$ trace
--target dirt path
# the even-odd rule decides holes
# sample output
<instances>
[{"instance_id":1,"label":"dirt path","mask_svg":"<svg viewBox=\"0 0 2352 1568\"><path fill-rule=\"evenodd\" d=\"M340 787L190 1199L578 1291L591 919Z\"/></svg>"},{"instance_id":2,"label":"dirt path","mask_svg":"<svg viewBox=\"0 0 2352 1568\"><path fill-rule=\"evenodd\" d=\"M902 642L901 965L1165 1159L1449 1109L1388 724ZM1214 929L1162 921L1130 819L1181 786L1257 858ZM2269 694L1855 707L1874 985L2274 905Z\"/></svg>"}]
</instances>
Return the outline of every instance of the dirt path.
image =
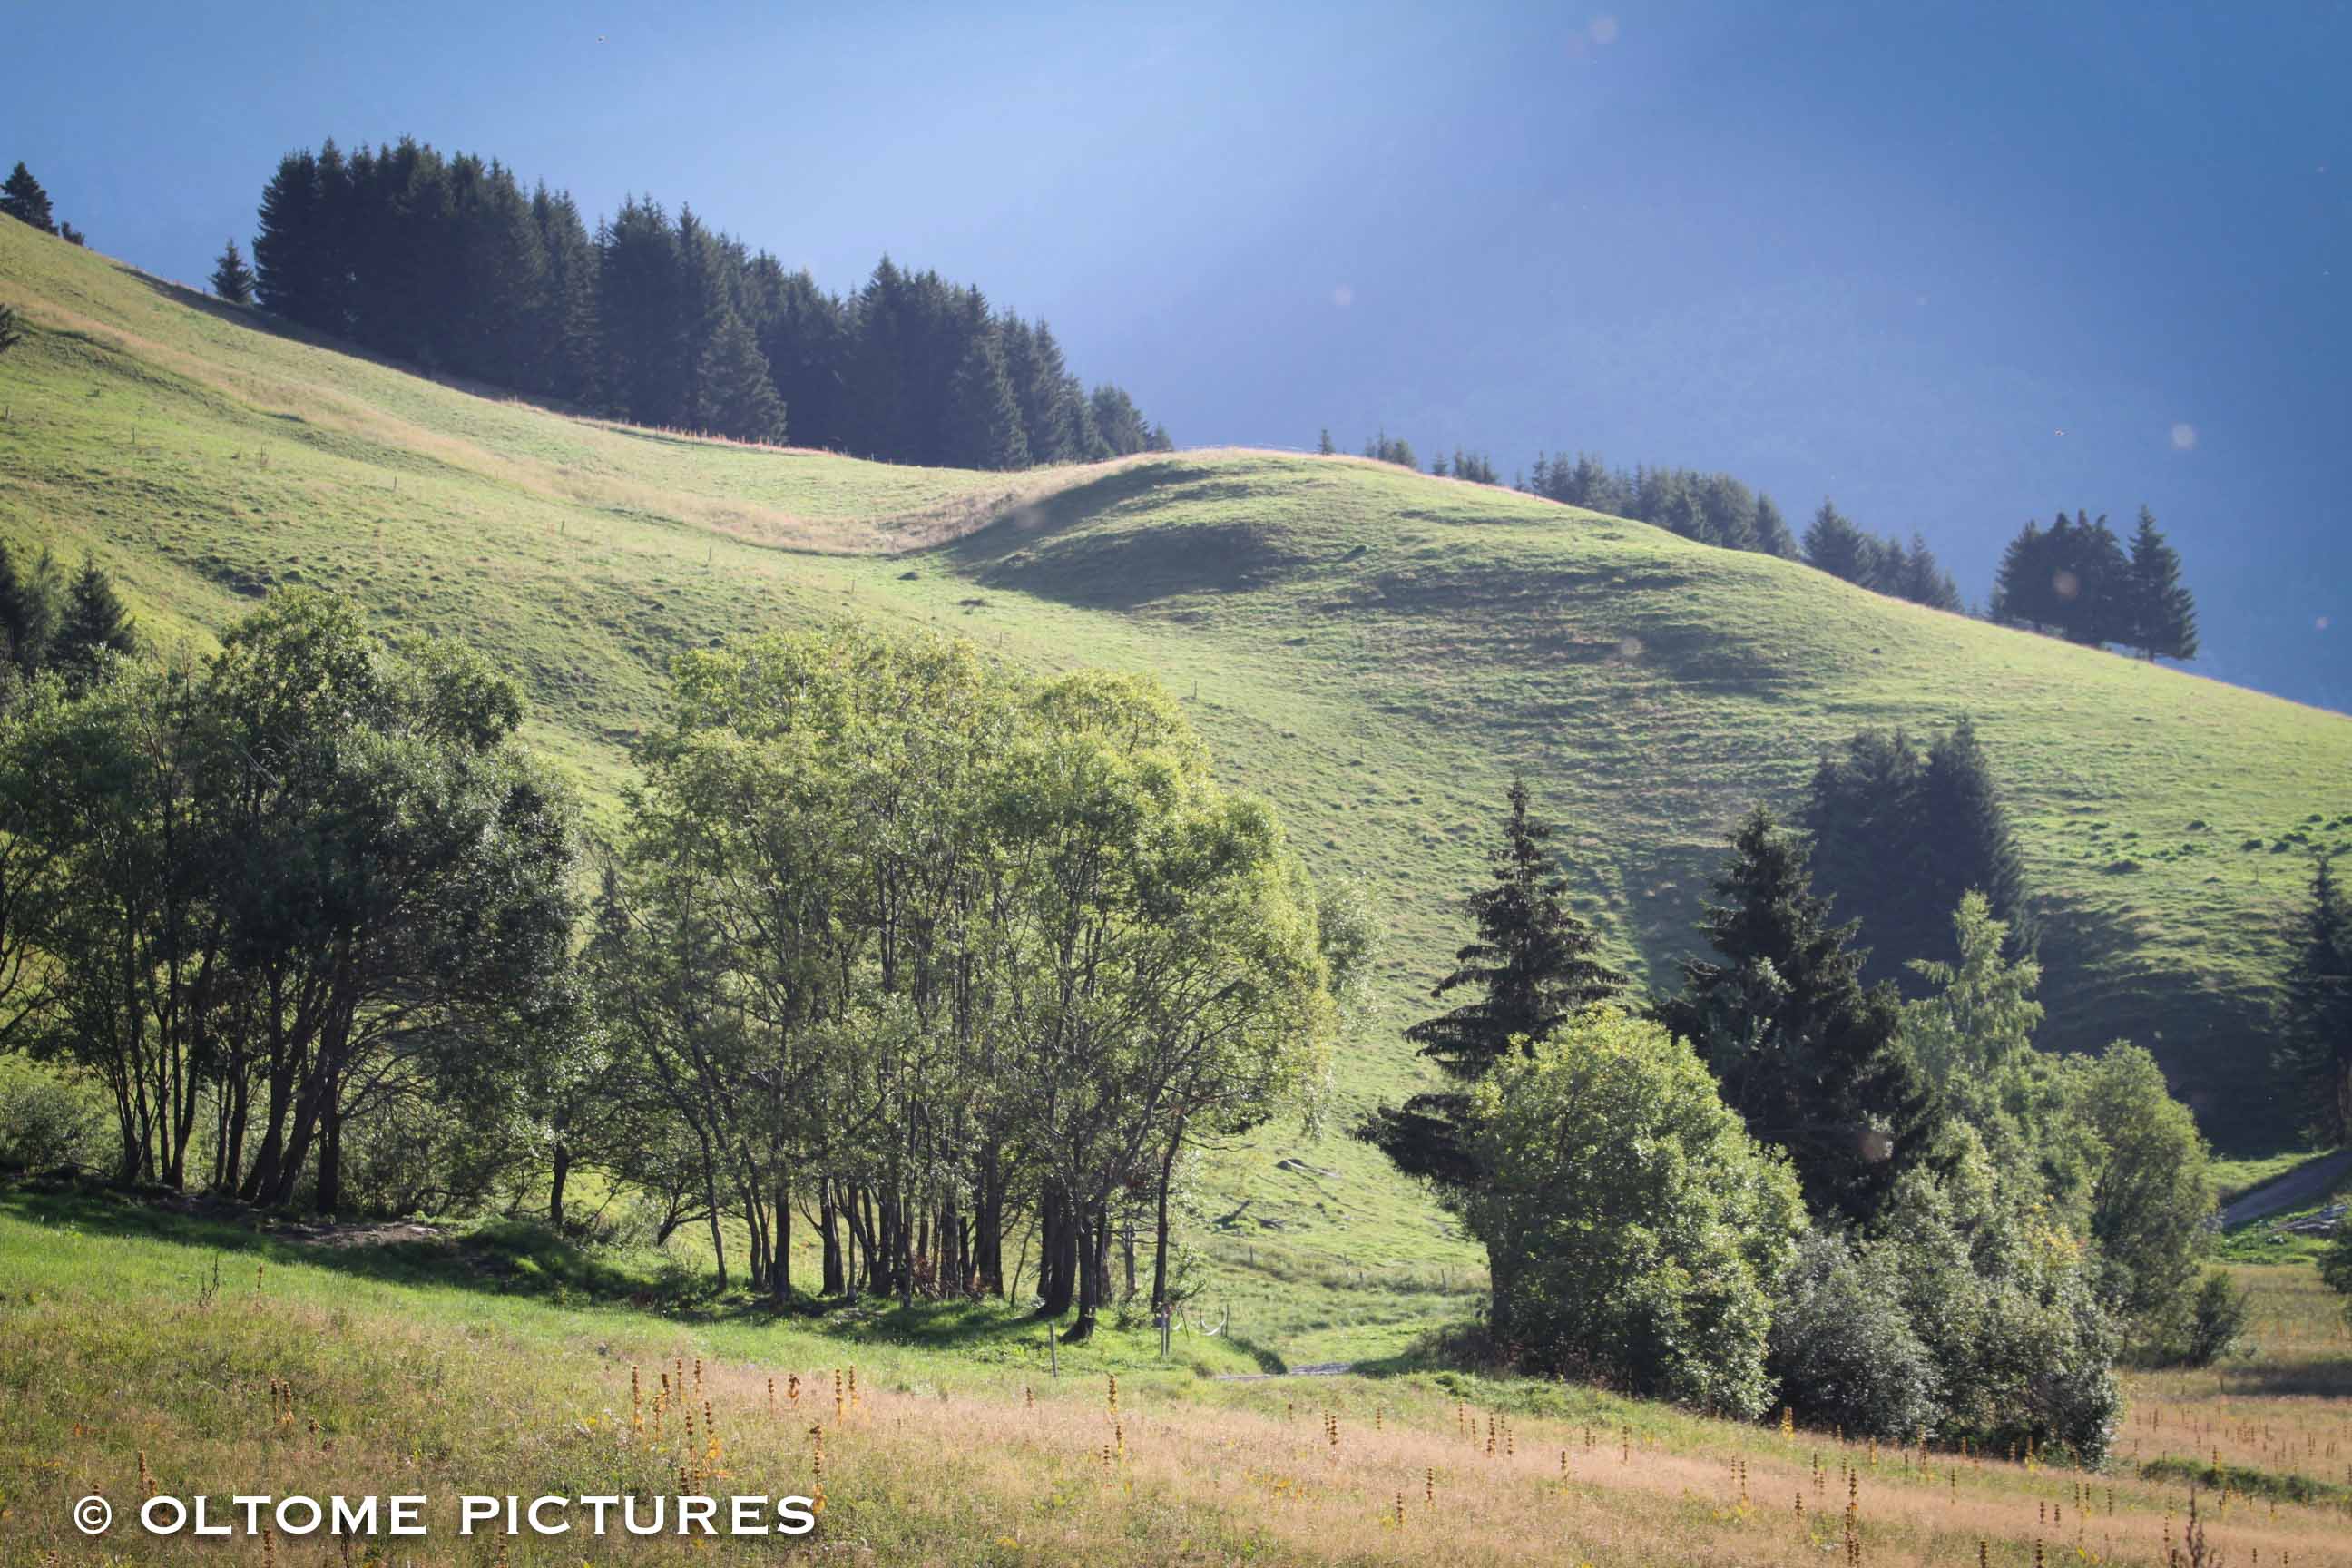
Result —
<instances>
[{"instance_id":1,"label":"dirt path","mask_svg":"<svg viewBox=\"0 0 2352 1568\"><path fill-rule=\"evenodd\" d=\"M2224 1206L2220 1213L2220 1226L2226 1231L2278 1212L2302 1206L2326 1196L2339 1177L2352 1168L2352 1148L2312 1159Z\"/></svg>"},{"instance_id":2,"label":"dirt path","mask_svg":"<svg viewBox=\"0 0 2352 1568\"><path fill-rule=\"evenodd\" d=\"M1326 1363L1297 1368L1282 1373L1250 1374L1223 1374L1216 1381L1269 1381L1286 1378L1335 1376L1345 1374L1354 1370L1354 1363Z\"/></svg>"}]
</instances>

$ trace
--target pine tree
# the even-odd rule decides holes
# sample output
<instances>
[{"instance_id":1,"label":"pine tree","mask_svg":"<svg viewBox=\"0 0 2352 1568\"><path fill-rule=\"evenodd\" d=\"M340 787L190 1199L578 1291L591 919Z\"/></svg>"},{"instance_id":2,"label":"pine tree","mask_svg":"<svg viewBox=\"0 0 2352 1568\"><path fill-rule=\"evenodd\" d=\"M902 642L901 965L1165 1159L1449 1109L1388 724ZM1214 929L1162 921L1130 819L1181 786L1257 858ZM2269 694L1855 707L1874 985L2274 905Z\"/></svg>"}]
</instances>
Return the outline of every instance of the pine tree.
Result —
<instances>
[{"instance_id":1,"label":"pine tree","mask_svg":"<svg viewBox=\"0 0 2352 1568\"><path fill-rule=\"evenodd\" d=\"M2295 954L2285 977L2277 1064L2297 1088L2302 1116L2311 1134L2330 1145L2352 1142L2352 902L2335 877L2331 856L2322 855L2314 866L2309 906L2301 919Z\"/></svg>"},{"instance_id":2,"label":"pine tree","mask_svg":"<svg viewBox=\"0 0 2352 1568\"><path fill-rule=\"evenodd\" d=\"M1335 454L1336 450L1328 427L1321 427L1318 438L1318 455L1329 456Z\"/></svg>"},{"instance_id":3,"label":"pine tree","mask_svg":"<svg viewBox=\"0 0 2352 1568\"><path fill-rule=\"evenodd\" d=\"M1713 887L1723 902L1710 907L1700 927L1720 962L1685 960L1684 990L1661 1008L1666 1024L1699 1049L1756 1138L1786 1147L1813 1211L1864 1221L1877 1210L1900 1172L1921 1156L1931 1105L1898 1045L1899 999L1891 984L1866 991L1861 982L1862 959L1849 946L1853 928L1830 924L1827 901L1811 892L1803 843L1759 805L1732 837L1732 856Z\"/></svg>"},{"instance_id":4,"label":"pine tree","mask_svg":"<svg viewBox=\"0 0 2352 1568\"><path fill-rule=\"evenodd\" d=\"M703 429L740 440L779 444L784 437L787 412L772 382L768 364L750 330L733 310L723 310L717 330L703 354L698 374L699 424Z\"/></svg>"},{"instance_id":5,"label":"pine tree","mask_svg":"<svg viewBox=\"0 0 2352 1568\"><path fill-rule=\"evenodd\" d=\"M79 247L87 247L87 235L68 221L59 220L57 231L58 237L68 244Z\"/></svg>"},{"instance_id":6,"label":"pine tree","mask_svg":"<svg viewBox=\"0 0 2352 1568\"><path fill-rule=\"evenodd\" d=\"M1628 977L1599 958L1599 940L1568 903L1568 886L1548 845L1556 830L1530 814L1530 794L1523 780L1513 780L1501 844L1492 857L1492 884L1471 895L1467 904L1479 935L1456 952L1456 966L1432 993L1438 999L1467 987L1475 998L1406 1029L1406 1038L1457 1084L1475 1083L1520 1041L1538 1040L1578 1010L1618 995ZM1417 1094L1401 1109L1382 1106L1357 1130L1407 1173L1456 1185L1474 1179L1460 1143L1468 1097L1457 1091Z\"/></svg>"},{"instance_id":7,"label":"pine tree","mask_svg":"<svg viewBox=\"0 0 2352 1568\"><path fill-rule=\"evenodd\" d=\"M211 286L215 296L228 302L242 305L252 303L255 278L243 256L234 237L228 239L211 276Z\"/></svg>"},{"instance_id":8,"label":"pine tree","mask_svg":"<svg viewBox=\"0 0 2352 1568\"><path fill-rule=\"evenodd\" d=\"M1759 494L1756 500L1753 526L1757 550L1783 559L1796 559L1799 553L1797 543L1777 506L1769 496Z\"/></svg>"},{"instance_id":9,"label":"pine tree","mask_svg":"<svg viewBox=\"0 0 2352 1568\"><path fill-rule=\"evenodd\" d=\"M55 235L58 231L48 195L23 162L19 160L5 182L0 184L0 212L44 233Z\"/></svg>"},{"instance_id":10,"label":"pine tree","mask_svg":"<svg viewBox=\"0 0 2352 1568\"><path fill-rule=\"evenodd\" d=\"M65 607L48 650L48 664L62 672L70 687L84 688L101 677L114 658L129 658L138 648L134 626L111 583L91 557L87 557L67 590Z\"/></svg>"},{"instance_id":11,"label":"pine tree","mask_svg":"<svg viewBox=\"0 0 2352 1568\"><path fill-rule=\"evenodd\" d=\"M2186 661L2194 658L2198 647L2194 600L2181 580L2180 559L2158 529L2150 509L2141 507L2130 550L2126 646L2137 647L2151 661L2159 657Z\"/></svg>"}]
</instances>

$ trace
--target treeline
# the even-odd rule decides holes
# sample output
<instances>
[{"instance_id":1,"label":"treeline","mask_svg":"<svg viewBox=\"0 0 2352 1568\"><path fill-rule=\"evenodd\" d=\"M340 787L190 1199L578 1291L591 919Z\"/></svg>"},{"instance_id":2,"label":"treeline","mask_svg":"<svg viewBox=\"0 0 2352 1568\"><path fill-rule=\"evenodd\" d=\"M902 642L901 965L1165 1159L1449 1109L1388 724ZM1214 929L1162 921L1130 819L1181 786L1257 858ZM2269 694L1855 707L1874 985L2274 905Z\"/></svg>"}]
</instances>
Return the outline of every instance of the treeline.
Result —
<instances>
[{"instance_id":1,"label":"treeline","mask_svg":"<svg viewBox=\"0 0 2352 1568\"><path fill-rule=\"evenodd\" d=\"M1677 990L1638 998L1577 912L1525 785L1514 784L1489 881L1468 900L1475 935L1434 994L1458 1004L1406 1032L1451 1081L1369 1117L1358 1132L1435 1191L1486 1246L1495 1283L1486 1328L1493 1352L1517 1364L1750 1417L1780 1405L1816 1426L1896 1440L2102 1458L2121 1410L2114 1363L2122 1353L2202 1363L2225 1351L2244 1326L2243 1297L2200 1266L2213 1194L2203 1142L2147 1052L2120 1042L2097 1056L2057 1057L2033 1046L2042 1014L2029 934L2000 918L1988 887L2023 921L2025 898L2003 814L1973 732L1964 723L1922 753L1904 736L1863 735L1818 773L1806 835L1757 807L1738 826ZM1923 830L1947 840L1874 863L1886 889L1860 922L1835 921L1817 870L1840 882ZM1864 939L1914 942L1915 998L1869 976ZM1941 934L1926 936L1929 907L1941 907Z\"/></svg>"},{"instance_id":2,"label":"treeline","mask_svg":"<svg viewBox=\"0 0 2352 1568\"><path fill-rule=\"evenodd\" d=\"M1731 475L1672 467L1614 468L1590 453L1555 458L1541 452L1517 489L1589 510L1648 522L1700 542L1795 560L1874 592L1958 614L1968 610L1954 581L1916 531L1908 539L1870 534L1825 499L1800 537L1792 533L1774 501ZM2193 597L2181 579L2181 563L2144 506L2128 553L2105 523L2079 511L2071 522L2062 510L2048 531L2030 521L2003 554L1988 615L1996 622L2046 631L2088 646L2116 645L2153 658L2193 659L2198 648ZM1456 448L1451 469L1441 455L1430 472L1499 483L1491 461ZM1362 455L1409 468L1418 466L1412 444L1381 429ZM1337 450L1326 427L1318 449L1327 455Z\"/></svg>"},{"instance_id":3,"label":"treeline","mask_svg":"<svg viewBox=\"0 0 2352 1568\"><path fill-rule=\"evenodd\" d=\"M4 182L0 182L0 214L79 247L87 245L86 236L70 223L57 219L48 193L20 159Z\"/></svg>"},{"instance_id":4,"label":"treeline","mask_svg":"<svg viewBox=\"0 0 2352 1568\"><path fill-rule=\"evenodd\" d=\"M1673 467L1612 468L1592 453L1572 458L1538 453L1531 469L1516 483L1523 491L1592 511L1650 523L1701 543L1798 560L1879 593L1956 612L1964 608L1953 579L1916 532L1909 542L1870 536L1825 500L1800 542L1772 499L1727 473ZM1442 456L1430 471L1493 484L1500 481L1490 459L1456 449L1450 469ZM1412 446L1381 431L1363 455L1410 467L1416 466ZM1318 449L1333 451L1327 429Z\"/></svg>"},{"instance_id":5,"label":"treeline","mask_svg":"<svg viewBox=\"0 0 2352 1568\"><path fill-rule=\"evenodd\" d=\"M1069 371L1049 326L994 309L981 291L882 260L861 290L845 299L707 224L691 210L634 196L592 231L569 194L523 186L501 163L405 140L345 155L332 141L283 158L261 196L251 289L262 305L286 319L429 369L597 408L635 423L821 447L898 462L991 468L1097 459L1171 445L1118 385L1087 390ZM245 287L233 240L217 274L229 299Z\"/></svg>"},{"instance_id":6,"label":"treeline","mask_svg":"<svg viewBox=\"0 0 2352 1568\"><path fill-rule=\"evenodd\" d=\"M1990 614L1996 621L2045 631L2087 646L2117 645L2149 658L2192 659L2199 651L2194 601L2182 581L2180 559L2158 529L2152 512L2142 507L2128 552L2106 522L2079 510L2071 521L2062 510L2046 531L2030 520L2006 549L1997 572Z\"/></svg>"},{"instance_id":7,"label":"treeline","mask_svg":"<svg viewBox=\"0 0 2352 1568\"><path fill-rule=\"evenodd\" d=\"M524 710L511 683L457 643L379 638L343 599L301 591L274 596L192 668L103 661L104 679L10 679L0 722L0 1042L99 1085L111 1106L118 1176L333 1212L539 1204L561 1225L578 1173L593 1170L656 1237L706 1226L722 1287L917 1296L1026 1292L1084 1335L1148 1244L1153 1303L1181 1296L1169 1198L1192 1150L1303 1103L1318 1083L1341 1004L1362 985L1372 928L1352 899L1316 893L1265 804L1223 791L1171 699L1147 679L1089 674L1031 682L949 639L896 642L861 631L765 638L685 658L618 838L600 845L518 738ZM819 1239L821 1279L795 1280L792 1242L803 1224Z\"/></svg>"}]
</instances>

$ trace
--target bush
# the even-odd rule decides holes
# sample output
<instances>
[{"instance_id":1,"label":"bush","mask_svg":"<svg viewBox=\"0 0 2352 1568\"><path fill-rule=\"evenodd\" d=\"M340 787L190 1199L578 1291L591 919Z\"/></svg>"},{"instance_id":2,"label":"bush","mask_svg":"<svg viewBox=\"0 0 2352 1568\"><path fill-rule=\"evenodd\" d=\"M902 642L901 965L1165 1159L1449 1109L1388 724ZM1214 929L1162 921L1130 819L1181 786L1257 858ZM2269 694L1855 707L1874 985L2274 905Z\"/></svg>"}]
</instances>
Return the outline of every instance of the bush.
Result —
<instances>
[{"instance_id":1,"label":"bush","mask_svg":"<svg viewBox=\"0 0 2352 1568\"><path fill-rule=\"evenodd\" d=\"M46 1172L61 1168L106 1169L117 1163L106 1123L92 1101L75 1087L39 1068L17 1068L0 1075L0 1168Z\"/></svg>"},{"instance_id":2,"label":"bush","mask_svg":"<svg viewBox=\"0 0 2352 1568\"><path fill-rule=\"evenodd\" d=\"M1780 1397L1805 1424L1818 1428L1841 1427L1850 1435L1908 1441L1937 1430L1941 1417L1937 1364L1905 1310L1894 1250L1884 1247L1859 1251L1842 1237L1820 1234L1804 1239L1775 1303L1767 1366L1780 1385Z\"/></svg>"},{"instance_id":3,"label":"bush","mask_svg":"<svg viewBox=\"0 0 2352 1568\"><path fill-rule=\"evenodd\" d=\"M2113 1370L2117 1343L2114 1322L2093 1284L2089 1245L2040 1215L2038 1196L2021 1218L1971 1129L1956 1130L1943 1173L1916 1168L1900 1180L1874 1244L1888 1247L1913 1329L1936 1363L1942 1409L1937 1433L1947 1441L1963 1437L1995 1453L2013 1447L2059 1449L2092 1465L2104 1458L2121 1412L2122 1395Z\"/></svg>"},{"instance_id":4,"label":"bush","mask_svg":"<svg viewBox=\"0 0 2352 1568\"><path fill-rule=\"evenodd\" d=\"M1746 1417L1762 1413L1771 1397L1764 1363L1772 1284L1785 1274L1803 1219L1796 1185L1784 1159L1758 1146L1725 1104L1698 1056L1655 1024L1597 1007L1496 1068L1473 1090L1470 1150L1487 1180L1459 1200L1468 1228L1486 1245L1493 1283L1491 1332L1519 1361L1540 1372L1599 1378L1625 1390Z\"/></svg>"},{"instance_id":5,"label":"bush","mask_svg":"<svg viewBox=\"0 0 2352 1568\"><path fill-rule=\"evenodd\" d=\"M2232 1352L2243 1339L2251 1316L2251 1293L2235 1286L2226 1274L2217 1271L2208 1274L2188 1309L2172 1353L2178 1363L2194 1367L2207 1367Z\"/></svg>"}]
</instances>

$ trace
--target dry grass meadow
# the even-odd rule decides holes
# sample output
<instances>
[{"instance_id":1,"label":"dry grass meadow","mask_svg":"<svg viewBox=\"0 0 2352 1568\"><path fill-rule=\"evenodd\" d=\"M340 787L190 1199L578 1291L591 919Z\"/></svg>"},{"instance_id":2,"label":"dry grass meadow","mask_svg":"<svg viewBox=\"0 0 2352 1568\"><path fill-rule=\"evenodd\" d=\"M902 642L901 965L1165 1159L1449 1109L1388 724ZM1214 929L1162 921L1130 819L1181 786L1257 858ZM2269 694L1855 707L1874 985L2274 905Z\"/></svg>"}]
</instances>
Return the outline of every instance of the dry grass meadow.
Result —
<instances>
[{"instance_id":1,"label":"dry grass meadow","mask_svg":"<svg viewBox=\"0 0 2352 1568\"><path fill-rule=\"evenodd\" d=\"M733 1317L676 1321L628 1306L565 1305L453 1278L433 1286L371 1280L323 1254L225 1251L163 1225L128 1235L100 1210L0 1206L0 1563L155 1562L625 1563L771 1557L898 1563L2158 1563L2183 1537L2192 1484L2212 1543L2231 1564L2352 1564L2352 1347L2308 1267L2248 1268L2268 1337L2253 1357L2216 1373L2141 1378L2116 1461L2097 1474L1979 1455L1874 1447L1819 1433L1711 1421L1578 1387L1433 1372L1236 1381L1153 1366L1143 1337L1045 1369L839 1333L827 1323ZM822 1524L806 1542L457 1535L457 1495L818 1494ZM95 1543L71 1530L71 1502L97 1492L126 1521L148 1487L167 1494L430 1495L425 1541L277 1540L221 1545L146 1538L127 1523Z\"/></svg>"}]
</instances>

